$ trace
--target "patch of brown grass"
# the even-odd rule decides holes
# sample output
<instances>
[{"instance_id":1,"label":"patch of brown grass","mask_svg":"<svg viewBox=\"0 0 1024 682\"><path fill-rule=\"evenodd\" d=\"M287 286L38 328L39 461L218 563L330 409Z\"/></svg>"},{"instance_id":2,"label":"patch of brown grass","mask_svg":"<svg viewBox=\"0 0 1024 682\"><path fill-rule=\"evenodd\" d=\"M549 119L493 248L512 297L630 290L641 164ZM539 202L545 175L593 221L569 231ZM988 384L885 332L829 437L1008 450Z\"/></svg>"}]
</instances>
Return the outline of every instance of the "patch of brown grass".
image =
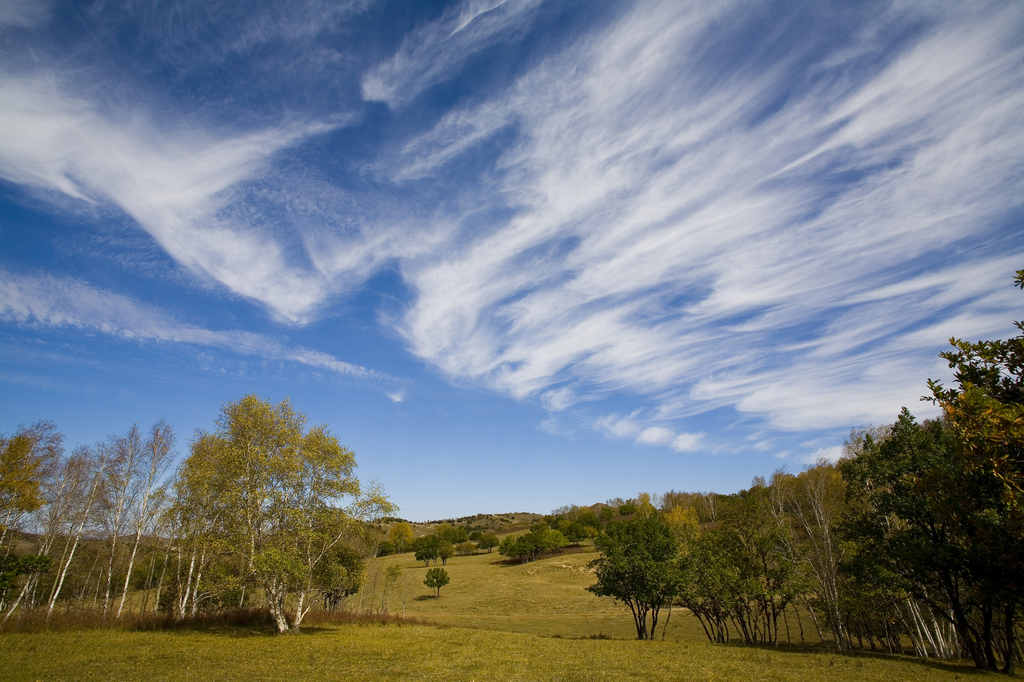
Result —
<instances>
[{"instance_id":1,"label":"patch of brown grass","mask_svg":"<svg viewBox=\"0 0 1024 682\"><path fill-rule=\"evenodd\" d=\"M271 633L277 632L270 610L264 608L235 608L211 612L203 612L180 620L168 613L124 614L117 620L109 613L105 616L99 610L73 610L66 612L54 612L48 620L45 608L24 611L12 617L3 627L2 632L35 633L49 631L113 630L143 632L182 630L205 631L229 628L244 628ZM302 625L419 625L429 624L425 619L414 617L404 617L398 614L358 613L347 611L310 611L303 620Z\"/></svg>"}]
</instances>

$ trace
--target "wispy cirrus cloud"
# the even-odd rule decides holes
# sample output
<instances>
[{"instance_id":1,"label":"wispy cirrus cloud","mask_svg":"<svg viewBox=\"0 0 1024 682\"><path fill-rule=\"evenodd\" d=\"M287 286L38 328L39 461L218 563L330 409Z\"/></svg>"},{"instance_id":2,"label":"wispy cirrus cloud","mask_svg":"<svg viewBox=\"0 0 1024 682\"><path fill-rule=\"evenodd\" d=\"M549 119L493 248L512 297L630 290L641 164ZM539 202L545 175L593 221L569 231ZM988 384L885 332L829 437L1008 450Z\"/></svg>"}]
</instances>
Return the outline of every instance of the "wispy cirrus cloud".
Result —
<instances>
[{"instance_id":1,"label":"wispy cirrus cloud","mask_svg":"<svg viewBox=\"0 0 1024 682\"><path fill-rule=\"evenodd\" d=\"M680 418L728 404L786 429L823 428L890 420L902 404L916 402L927 376L943 368L934 355L951 334L986 336L1007 331L1014 299L1008 281L1024 253L1006 218L1021 210L1024 128L1017 113L1024 105L1020 8L995 5L943 10L913 3L862 19L862 30L845 46L792 47L784 36L764 37L746 60L723 72L713 53L722 25L736 25L737 36L758 18L739 5L648 1L610 28L547 59L502 95L446 115L433 130L406 145L404 163L393 169L395 180L430 177L510 125L517 135L494 162L491 178L477 193L463 198L465 212L445 219L469 220L495 205L512 209L514 216L467 232L459 245L445 254L406 263L402 271L419 296L399 326L415 353L453 376L472 378L519 397L541 394L553 410L567 403L551 386L571 379L575 396L608 389L644 395L651 410L668 405L662 419ZM667 434L600 421L597 428L611 434L667 443ZM888 40L896 26L925 26L896 49Z\"/></svg>"},{"instance_id":2,"label":"wispy cirrus cloud","mask_svg":"<svg viewBox=\"0 0 1024 682\"><path fill-rule=\"evenodd\" d=\"M536 398L547 408L610 436L684 452L718 447L714 437L686 420L723 406L780 429L833 428L891 420L899 406L917 401L925 377L943 373L935 354L950 334L981 338L1006 334L1017 299L1007 283L1024 255L1020 237L1024 168L1024 10L1001 2L938 6L927 1L851 7L840 16L828 7L648 0L617 6L614 21L546 33L512 69L516 82L454 83L449 107L439 95L422 113L409 105L440 83L453 83L534 30L548 8L537 0L468 0L410 31L393 55L372 66L339 47L347 19L370 5L310 2L287 14L263 3L250 14L216 2L132 8L144 18L138 53L155 54L152 73L170 73L183 117L161 116L154 96L120 109L104 102L104 91L131 100L141 90L93 81L96 72L57 60L0 72L0 178L122 210L187 270L265 307L283 324L305 324L387 267L413 292L382 315L418 357L453 378L480 383L517 398ZM113 319L110 333L245 349L245 332L210 332L146 317L143 305L97 294L93 320ZM256 337L253 350L346 374L346 364L316 350L275 347L272 338ZM5 312L10 320L81 320L51 297L28 312ZM211 81L210 73L240 56L255 69ZM27 5L15 3L0 24L27 26ZM360 96L391 108L381 120L358 109ZM312 109L289 114L286 95L295 94ZM630 406L601 409L608 395ZM58 278L49 287L75 287Z\"/></svg>"},{"instance_id":3,"label":"wispy cirrus cloud","mask_svg":"<svg viewBox=\"0 0 1024 682\"><path fill-rule=\"evenodd\" d=\"M382 101L396 109L407 105L422 92L434 85L454 78L470 58L485 49L522 38L542 0L468 0L454 9L447 11L442 18L422 26L406 37L398 51L390 58L370 70L362 79L362 96L369 101Z\"/></svg>"},{"instance_id":4,"label":"wispy cirrus cloud","mask_svg":"<svg viewBox=\"0 0 1024 682\"><path fill-rule=\"evenodd\" d=\"M6 104L0 111L0 125L7 133L0 138L0 178L59 192L84 201L108 202L123 210L154 238L173 259L195 272L204 274L238 294L259 301L284 320L304 322L330 291L329 281L312 266L300 245L263 225L232 220L232 191L238 184L266 171L276 153L328 128L321 124L296 125L237 135L220 136L187 126L171 131L158 128L141 118L118 123L102 115L91 102L66 94L54 76L16 77L0 75L0 97Z\"/></svg>"},{"instance_id":5,"label":"wispy cirrus cloud","mask_svg":"<svg viewBox=\"0 0 1024 682\"><path fill-rule=\"evenodd\" d=\"M0 321L54 329L69 327L139 342L163 342L223 349L237 354L298 363L344 376L390 384L400 384L401 380L390 375L340 360L326 353L306 348L287 345L270 336L239 330L210 330L179 322L164 312L125 296L97 289L80 280L46 275L22 275L0 270Z\"/></svg>"}]
</instances>

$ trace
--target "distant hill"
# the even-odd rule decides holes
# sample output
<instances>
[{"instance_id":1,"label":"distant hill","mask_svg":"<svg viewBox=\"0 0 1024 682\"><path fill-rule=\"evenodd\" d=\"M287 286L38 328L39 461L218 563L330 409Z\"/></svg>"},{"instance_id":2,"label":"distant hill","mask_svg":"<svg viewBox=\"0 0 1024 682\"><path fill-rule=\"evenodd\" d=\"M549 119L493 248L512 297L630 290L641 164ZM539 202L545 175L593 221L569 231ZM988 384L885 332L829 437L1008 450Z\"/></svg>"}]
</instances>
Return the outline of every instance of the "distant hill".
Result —
<instances>
[{"instance_id":1,"label":"distant hill","mask_svg":"<svg viewBox=\"0 0 1024 682\"><path fill-rule=\"evenodd\" d=\"M543 520L545 514L530 512L511 512L495 514L478 514L456 518L439 519L422 522L416 522L396 517L388 517L381 520L380 525L386 529L396 522L402 521L412 525L414 537L418 537L433 534L437 526L441 524L448 524L458 528L466 528L467 532L479 531L500 534L522 531ZM594 514L599 516L602 510L610 505L603 503L596 503L588 507Z\"/></svg>"},{"instance_id":2,"label":"distant hill","mask_svg":"<svg viewBox=\"0 0 1024 682\"><path fill-rule=\"evenodd\" d=\"M401 521L407 522L412 526L414 537L434 534L437 525L448 524L458 528L464 528L469 532L478 531L502 534L524 530L544 519L544 514L525 512L511 512L498 514L478 514L457 518L441 519L424 522L415 522L393 517L382 519L382 527L388 528L394 523Z\"/></svg>"}]
</instances>

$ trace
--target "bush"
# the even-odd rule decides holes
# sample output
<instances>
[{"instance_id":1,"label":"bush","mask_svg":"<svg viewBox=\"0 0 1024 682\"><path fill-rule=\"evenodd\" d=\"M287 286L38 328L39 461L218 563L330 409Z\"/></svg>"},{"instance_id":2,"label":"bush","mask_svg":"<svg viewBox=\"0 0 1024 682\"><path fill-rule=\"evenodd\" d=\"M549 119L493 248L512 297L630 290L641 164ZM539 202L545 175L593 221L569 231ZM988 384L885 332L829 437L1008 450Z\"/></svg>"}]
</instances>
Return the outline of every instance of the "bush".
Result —
<instances>
[{"instance_id":1,"label":"bush","mask_svg":"<svg viewBox=\"0 0 1024 682\"><path fill-rule=\"evenodd\" d=\"M450 579L449 575L445 569L440 567L434 567L427 571L424 584L429 587L436 590L436 595L439 599L440 588L450 583Z\"/></svg>"}]
</instances>

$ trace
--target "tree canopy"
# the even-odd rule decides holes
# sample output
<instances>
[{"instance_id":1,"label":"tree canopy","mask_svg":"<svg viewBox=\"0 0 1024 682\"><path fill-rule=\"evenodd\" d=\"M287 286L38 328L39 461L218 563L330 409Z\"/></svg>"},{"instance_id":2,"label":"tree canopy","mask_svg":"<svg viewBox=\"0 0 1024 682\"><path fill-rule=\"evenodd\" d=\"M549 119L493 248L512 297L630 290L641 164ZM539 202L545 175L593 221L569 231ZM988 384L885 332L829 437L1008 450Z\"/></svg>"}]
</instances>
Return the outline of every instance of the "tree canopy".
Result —
<instances>
[{"instance_id":1,"label":"tree canopy","mask_svg":"<svg viewBox=\"0 0 1024 682\"><path fill-rule=\"evenodd\" d=\"M199 432L191 447L191 454L181 468L176 486L178 498L172 511L189 524L201 523L195 530L210 543L206 548L235 556L242 579L262 587L280 633L297 628L308 606L308 595L316 588L315 577L323 574L320 564L331 557L330 550L342 540L352 521L378 517L397 509L374 487L364 494L354 473L355 461L352 451L342 447L324 425L305 429L305 416L295 411L287 399L275 406L253 394L224 405L215 432ZM289 623L284 601L291 592L299 596L295 619Z\"/></svg>"},{"instance_id":2,"label":"tree canopy","mask_svg":"<svg viewBox=\"0 0 1024 682\"><path fill-rule=\"evenodd\" d=\"M589 563L589 567L595 569L596 583L586 589L599 596L608 596L624 602L632 611L638 639L653 639L661 609L671 603L680 587L680 574L674 562L679 544L666 522L658 514L647 517L637 516L630 520L610 523L603 534L596 538L595 543L601 556Z\"/></svg>"}]
</instances>

